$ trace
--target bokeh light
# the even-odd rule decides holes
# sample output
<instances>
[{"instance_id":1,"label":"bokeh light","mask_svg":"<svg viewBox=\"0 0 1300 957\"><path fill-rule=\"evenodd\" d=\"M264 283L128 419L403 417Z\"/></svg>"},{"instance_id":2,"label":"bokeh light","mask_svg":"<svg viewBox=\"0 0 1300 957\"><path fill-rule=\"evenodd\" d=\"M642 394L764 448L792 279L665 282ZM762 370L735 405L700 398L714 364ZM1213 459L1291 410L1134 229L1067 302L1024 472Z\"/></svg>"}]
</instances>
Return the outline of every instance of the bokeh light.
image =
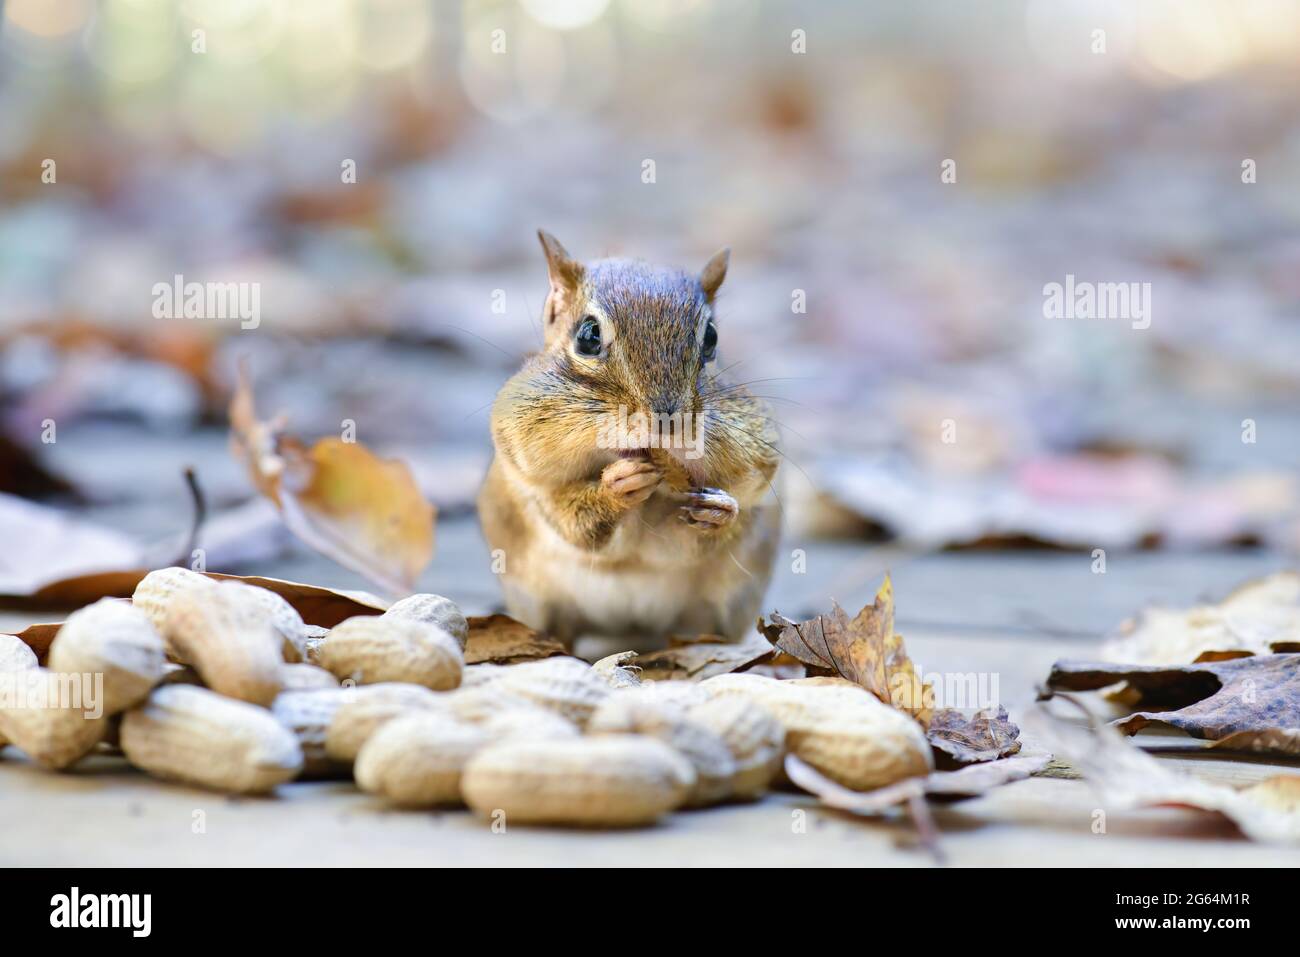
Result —
<instances>
[{"instance_id":1,"label":"bokeh light","mask_svg":"<svg viewBox=\"0 0 1300 957\"><path fill-rule=\"evenodd\" d=\"M45 38L53 38L65 36L83 28L89 20L93 11L93 0L9 0L0 6L6 28L16 28L34 36Z\"/></svg>"},{"instance_id":2,"label":"bokeh light","mask_svg":"<svg viewBox=\"0 0 1300 957\"><path fill-rule=\"evenodd\" d=\"M597 20L604 12L609 4L609 0L521 0L523 8L536 20L543 25L563 30L570 30L585 26Z\"/></svg>"}]
</instances>

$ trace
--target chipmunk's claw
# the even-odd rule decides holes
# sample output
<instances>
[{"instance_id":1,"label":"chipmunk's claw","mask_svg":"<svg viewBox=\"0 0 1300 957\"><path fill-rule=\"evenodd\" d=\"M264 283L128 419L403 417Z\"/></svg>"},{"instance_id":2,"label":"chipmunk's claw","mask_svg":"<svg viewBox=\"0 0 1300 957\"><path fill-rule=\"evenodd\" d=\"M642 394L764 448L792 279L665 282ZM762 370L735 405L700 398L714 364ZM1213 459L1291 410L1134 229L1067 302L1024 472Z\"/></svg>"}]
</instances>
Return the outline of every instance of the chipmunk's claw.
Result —
<instances>
[{"instance_id":1,"label":"chipmunk's claw","mask_svg":"<svg viewBox=\"0 0 1300 957\"><path fill-rule=\"evenodd\" d=\"M726 492L719 489L699 487L685 493L687 501L681 507L681 518L689 526L705 531L715 530L725 526L734 521L739 512L739 506L736 500Z\"/></svg>"},{"instance_id":2,"label":"chipmunk's claw","mask_svg":"<svg viewBox=\"0 0 1300 957\"><path fill-rule=\"evenodd\" d=\"M614 497L615 501L624 507L631 507L642 503L654 493L662 478L662 471L648 460L637 458L620 458L606 466L602 473L601 480L603 485Z\"/></svg>"}]
</instances>

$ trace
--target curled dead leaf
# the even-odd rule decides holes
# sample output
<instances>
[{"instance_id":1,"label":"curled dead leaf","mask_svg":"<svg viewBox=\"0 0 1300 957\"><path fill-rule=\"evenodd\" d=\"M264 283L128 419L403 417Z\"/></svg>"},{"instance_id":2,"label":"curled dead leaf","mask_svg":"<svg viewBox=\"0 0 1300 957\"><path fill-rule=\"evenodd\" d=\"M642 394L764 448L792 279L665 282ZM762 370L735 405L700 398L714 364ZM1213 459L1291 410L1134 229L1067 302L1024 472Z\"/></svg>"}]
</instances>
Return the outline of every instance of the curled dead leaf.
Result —
<instances>
[{"instance_id":1,"label":"curled dead leaf","mask_svg":"<svg viewBox=\"0 0 1300 957\"><path fill-rule=\"evenodd\" d=\"M281 422L263 422L256 417L252 390L243 367L230 410L232 450L245 464L256 489L278 506L287 527L309 546L394 593L409 594L433 555L435 509L423 496L409 468L401 461L380 459L361 444L327 436L310 446L281 432Z\"/></svg>"},{"instance_id":2,"label":"curled dead leaf","mask_svg":"<svg viewBox=\"0 0 1300 957\"><path fill-rule=\"evenodd\" d=\"M1115 728L1103 724L1090 729L1054 717L1042 706L1028 710L1022 721L1034 739L1077 767L1084 779L1108 805L1123 808L1177 806L1221 814L1236 824L1247 837L1260 842L1300 843L1300 776L1278 775L1239 790L1184 774L1125 740Z\"/></svg>"},{"instance_id":3,"label":"curled dead leaf","mask_svg":"<svg viewBox=\"0 0 1300 957\"><path fill-rule=\"evenodd\" d=\"M329 629L348 618L368 614L381 614L388 604L374 595L361 591L341 590L261 576L241 576L210 572L203 572L209 578L242 582L270 590L285 599L299 613L306 625ZM57 594L66 601L56 603L70 607L86 605L105 597L128 599L149 570L128 571L77 578L68 588L51 586L50 594ZM50 643L63 622L33 624L17 633L43 661Z\"/></svg>"},{"instance_id":4,"label":"curled dead leaf","mask_svg":"<svg viewBox=\"0 0 1300 957\"><path fill-rule=\"evenodd\" d=\"M871 791L855 791L834 782L791 753L785 756L785 772L793 783L816 796L827 806L866 816L880 814L895 806L919 797L954 800L978 796L1002 785L1027 778L1047 767L1052 757L1045 753L1034 753L973 765L950 771L936 771L924 777L909 778Z\"/></svg>"},{"instance_id":5,"label":"curled dead leaf","mask_svg":"<svg viewBox=\"0 0 1300 957\"><path fill-rule=\"evenodd\" d=\"M993 761L1017 753L1020 749L1019 728L1011 722L1005 707L999 706L996 710L986 708L966 717L959 709L939 709L934 713L927 731L927 738L935 750L957 764L967 764Z\"/></svg>"},{"instance_id":6,"label":"curled dead leaf","mask_svg":"<svg viewBox=\"0 0 1300 957\"><path fill-rule=\"evenodd\" d=\"M1220 748L1300 754L1300 654L1265 655L1176 666L1119 665L1065 661L1054 664L1046 685L1053 690L1097 690L1124 680L1136 694L1138 703L1147 707L1114 723L1125 734L1134 734L1152 722L1168 724L1198 738L1210 739Z\"/></svg>"}]
</instances>

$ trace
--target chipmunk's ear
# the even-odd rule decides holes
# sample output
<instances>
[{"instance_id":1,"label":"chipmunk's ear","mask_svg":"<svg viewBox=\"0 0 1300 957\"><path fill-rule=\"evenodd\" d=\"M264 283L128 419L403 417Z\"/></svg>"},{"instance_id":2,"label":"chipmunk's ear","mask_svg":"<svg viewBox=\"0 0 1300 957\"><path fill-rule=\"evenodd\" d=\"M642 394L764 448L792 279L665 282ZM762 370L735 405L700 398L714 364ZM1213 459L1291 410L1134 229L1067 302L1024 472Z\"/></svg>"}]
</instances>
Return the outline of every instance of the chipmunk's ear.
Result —
<instances>
[{"instance_id":1,"label":"chipmunk's ear","mask_svg":"<svg viewBox=\"0 0 1300 957\"><path fill-rule=\"evenodd\" d=\"M729 262L730 248L723 248L712 257L705 265L700 275L699 280L707 301L711 302L725 278Z\"/></svg>"},{"instance_id":2,"label":"chipmunk's ear","mask_svg":"<svg viewBox=\"0 0 1300 957\"><path fill-rule=\"evenodd\" d=\"M548 271L553 293L562 294L575 292L580 284L584 273L583 266L578 261L574 260L560 242L552 235L544 230L538 229L538 236L547 259Z\"/></svg>"}]
</instances>

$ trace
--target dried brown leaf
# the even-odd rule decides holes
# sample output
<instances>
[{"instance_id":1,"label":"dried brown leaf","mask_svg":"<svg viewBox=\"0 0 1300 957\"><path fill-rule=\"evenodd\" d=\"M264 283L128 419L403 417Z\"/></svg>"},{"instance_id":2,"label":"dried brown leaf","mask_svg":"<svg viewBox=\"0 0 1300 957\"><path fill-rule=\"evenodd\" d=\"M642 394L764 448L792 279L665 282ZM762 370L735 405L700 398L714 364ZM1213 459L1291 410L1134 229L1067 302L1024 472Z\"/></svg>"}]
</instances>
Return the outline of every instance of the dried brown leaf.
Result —
<instances>
[{"instance_id":1,"label":"dried brown leaf","mask_svg":"<svg viewBox=\"0 0 1300 957\"><path fill-rule=\"evenodd\" d=\"M148 573L148 569L137 569L117 571L106 571L73 576L48 582L26 595L9 594L0 596L0 602L7 608L22 609L79 608L105 597L129 598L133 592L136 584Z\"/></svg>"},{"instance_id":2,"label":"dried brown leaf","mask_svg":"<svg viewBox=\"0 0 1300 957\"><path fill-rule=\"evenodd\" d=\"M671 648L640 654L622 663L626 667L640 668L639 676L642 681L685 680L700 681L718 675L743 670L756 663L767 660L775 654L772 646L758 635L749 635L737 643L716 635L703 635L694 637L673 636Z\"/></svg>"},{"instance_id":3,"label":"dried brown leaf","mask_svg":"<svg viewBox=\"0 0 1300 957\"><path fill-rule=\"evenodd\" d=\"M416 580L433 556L435 510L422 494L409 468L403 462L378 458L361 444L327 436L309 447L297 439L282 433L280 422L265 423L256 417L251 387L241 367L239 384L230 406L232 447L260 492L278 506L288 528L309 546L394 593L413 592Z\"/></svg>"},{"instance_id":4,"label":"dried brown leaf","mask_svg":"<svg viewBox=\"0 0 1300 957\"><path fill-rule=\"evenodd\" d=\"M4 528L7 543L23 546L5 549L0 556L0 600L8 607L53 607L64 603L64 595L60 591L62 584L83 579L90 583L89 592L98 591L101 578L146 565L143 548L122 534L87 521L73 514L0 493L0 528ZM103 595L97 594L86 602L68 602L85 605ZM67 589L75 597L80 596L76 589ZM102 587L117 587L115 582Z\"/></svg>"},{"instance_id":5,"label":"dried brown leaf","mask_svg":"<svg viewBox=\"0 0 1300 957\"><path fill-rule=\"evenodd\" d=\"M510 664L569 654L563 643L545 634L537 631L506 615L496 614L488 616L468 618L469 632L465 653L465 664L493 663L498 664Z\"/></svg>"},{"instance_id":6,"label":"dried brown leaf","mask_svg":"<svg viewBox=\"0 0 1300 957\"><path fill-rule=\"evenodd\" d=\"M350 617L367 614L381 614L388 606L382 600L366 592L338 590L302 583L258 576L243 576L206 572L207 577L219 580L233 580L268 589L278 594L297 610L306 625L329 628ZM129 598L148 570L139 570L82 577L53 585L42 594L59 596L60 600L52 604L71 607L87 605L104 597ZM33 624L17 633L43 661L50 643L63 622Z\"/></svg>"},{"instance_id":7,"label":"dried brown leaf","mask_svg":"<svg viewBox=\"0 0 1300 957\"><path fill-rule=\"evenodd\" d=\"M350 617L368 614L380 614L387 609L388 603L376 596L365 591L338 589L261 576L243 576L212 572L204 572L212 579L238 581L270 590L281 596L298 611L306 624L329 629Z\"/></svg>"},{"instance_id":8,"label":"dried brown leaf","mask_svg":"<svg viewBox=\"0 0 1300 957\"><path fill-rule=\"evenodd\" d=\"M1140 695L1139 702L1148 707L1115 723L1125 734L1133 734L1152 722L1166 723L1195 737L1215 741L1217 747L1300 754L1300 654L1276 654L1174 666L1118 665L1067 661L1055 663L1046 684L1053 690L1096 690L1124 681Z\"/></svg>"},{"instance_id":9,"label":"dried brown leaf","mask_svg":"<svg viewBox=\"0 0 1300 957\"><path fill-rule=\"evenodd\" d=\"M958 764L967 764L992 761L1017 753L1020 749L1019 728L1011 722L1005 707L999 706L996 710L985 709L968 716L958 709L940 709L934 712L926 735L932 747Z\"/></svg>"},{"instance_id":10,"label":"dried brown leaf","mask_svg":"<svg viewBox=\"0 0 1300 957\"><path fill-rule=\"evenodd\" d=\"M30 625L20 631L16 632L16 637L24 641L35 653L41 662L45 661L51 643L62 626L62 622L54 623L39 623Z\"/></svg>"},{"instance_id":11,"label":"dried brown leaf","mask_svg":"<svg viewBox=\"0 0 1300 957\"><path fill-rule=\"evenodd\" d=\"M837 602L832 601L832 613L796 623L774 612L771 625L759 618L759 631L780 650L792 656L810 668L810 674L836 675L863 686L882 701L910 714L926 727L933 713L933 689L921 681L907 653L902 637L894 632L894 603L892 581L887 575L872 604L866 606L851 620Z\"/></svg>"},{"instance_id":12,"label":"dried brown leaf","mask_svg":"<svg viewBox=\"0 0 1300 957\"><path fill-rule=\"evenodd\" d=\"M1300 651L1300 572L1280 572L1241 585L1220 602L1186 609L1150 608L1121 626L1119 634L1103 645L1101 656L1104 660L1151 665L1180 664L1262 654Z\"/></svg>"}]
</instances>

